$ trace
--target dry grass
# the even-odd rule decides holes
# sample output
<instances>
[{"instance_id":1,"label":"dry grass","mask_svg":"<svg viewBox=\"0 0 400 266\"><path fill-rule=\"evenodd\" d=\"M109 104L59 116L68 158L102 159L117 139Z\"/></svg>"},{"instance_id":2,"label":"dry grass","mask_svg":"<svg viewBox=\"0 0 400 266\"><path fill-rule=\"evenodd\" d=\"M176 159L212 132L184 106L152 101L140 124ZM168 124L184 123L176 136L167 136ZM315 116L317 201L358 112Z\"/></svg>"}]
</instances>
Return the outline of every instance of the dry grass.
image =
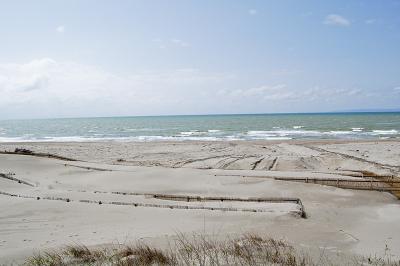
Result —
<instances>
[{"instance_id":1,"label":"dry grass","mask_svg":"<svg viewBox=\"0 0 400 266\"><path fill-rule=\"evenodd\" d=\"M91 250L87 247L83 245L77 245L73 246L67 246L65 249L64 254L80 262L88 263L92 263L106 259L105 252L104 252L100 250Z\"/></svg>"},{"instance_id":2,"label":"dry grass","mask_svg":"<svg viewBox=\"0 0 400 266\"><path fill-rule=\"evenodd\" d=\"M170 255L164 251L141 244L134 247L125 247L122 252L118 253L117 260L114 265L128 266L133 265L176 265L176 263L173 256Z\"/></svg>"},{"instance_id":3,"label":"dry grass","mask_svg":"<svg viewBox=\"0 0 400 266\"><path fill-rule=\"evenodd\" d=\"M296 253L293 247L281 241L270 238L263 238L259 236L251 234L247 234L240 238L230 239L223 241L219 241L199 235L188 238L183 235L179 235L176 246L178 251L175 254L179 261L183 262L183 265L285 265L283 266L307 265L307 261L311 263L309 259Z\"/></svg>"},{"instance_id":4,"label":"dry grass","mask_svg":"<svg viewBox=\"0 0 400 266\"><path fill-rule=\"evenodd\" d=\"M99 249L90 249L83 245L68 246L59 251L47 252L42 254L38 254L28 259L24 265L29 266L97 265L123 266L144 265L197 265L201 266L209 265L213 266L228 265L239 265L243 266L266 265L299 266L312 265L366 265L381 266L385 265L396 266L400 266L400 261L392 261L386 258L356 258L342 259L338 262L333 262L322 253L318 260L312 259L307 255L298 251L284 241L267 238L252 234L246 234L239 238L220 240L202 235L195 235L188 237L180 233L175 242L170 243L170 249L160 249L141 243L137 243L133 245L121 245Z\"/></svg>"},{"instance_id":5,"label":"dry grass","mask_svg":"<svg viewBox=\"0 0 400 266\"><path fill-rule=\"evenodd\" d=\"M27 265L38 266L42 265L53 266L60 266L67 265L64 261L62 254L55 252L44 252L43 254L39 254L28 258L25 264Z\"/></svg>"}]
</instances>

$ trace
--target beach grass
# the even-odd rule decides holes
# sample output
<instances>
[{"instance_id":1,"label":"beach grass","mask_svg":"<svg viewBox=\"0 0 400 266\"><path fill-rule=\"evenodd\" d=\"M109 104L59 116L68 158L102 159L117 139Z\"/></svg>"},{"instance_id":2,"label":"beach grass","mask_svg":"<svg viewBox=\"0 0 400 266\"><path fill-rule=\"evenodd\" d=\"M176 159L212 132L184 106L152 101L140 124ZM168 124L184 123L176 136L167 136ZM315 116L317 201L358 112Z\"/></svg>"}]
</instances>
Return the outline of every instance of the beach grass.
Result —
<instances>
[{"instance_id":1,"label":"beach grass","mask_svg":"<svg viewBox=\"0 0 400 266\"><path fill-rule=\"evenodd\" d=\"M90 248L84 245L71 245L61 249L37 254L27 259L25 263L26 266L102 265L128 266L139 265L211 265L215 266L228 265L240 265L244 266L263 265L300 266L313 265L366 265L381 266L385 265L400 266L400 261L394 261L389 258L365 257L343 257L338 261L332 260L322 253L312 257L306 252L298 250L284 241L253 234L246 234L237 238L223 240L199 234L190 236L178 234L177 238L165 249L157 248L141 242L128 245L116 245L99 248Z\"/></svg>"}]
</instances>

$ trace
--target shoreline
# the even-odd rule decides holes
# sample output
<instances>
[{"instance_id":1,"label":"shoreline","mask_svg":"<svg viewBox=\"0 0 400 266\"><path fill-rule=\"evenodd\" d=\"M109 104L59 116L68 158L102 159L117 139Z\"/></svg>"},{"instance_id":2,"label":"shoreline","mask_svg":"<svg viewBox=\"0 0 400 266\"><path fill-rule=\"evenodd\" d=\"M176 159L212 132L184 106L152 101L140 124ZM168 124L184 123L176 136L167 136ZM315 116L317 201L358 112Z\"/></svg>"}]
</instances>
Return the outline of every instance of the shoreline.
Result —
<instances>
[{"instance_id":1,"label":"shoreline","mask_svg":"<svg viewBox=\"0 0 400 266\"><path fill-rule=\"evenodd\" d=\"M266 139L256 139L250 140L246 139L238 140L179 140L162 140L140 141L136 141L128 140L124 141L116 139L109 140L109 139L102 141L98 140L88 141L20 141L8 141L0 142L0 145L5 144L49 144L53 143L58 144L65 144L82 143L86 144L95 143L154 143L189 143L193 142L208 143L216 143L220 142L223 143L227 142L238 143L255 143L259 144L268 143L282 143L291 142L294 144L304 144L308 143L323 144L349 143L372 142L399 142L400 138L384 138L366 139L360 138L348 139L329 138L325 139L278 139L274 140Z\"/></svg>"},{"instance_id":2,"label":"shoreline","mask_svg":"<svg viewBox=\"0 0 400 266\"><path fill-rule=\"evenodd\" d=\"M116 137L95 138L97 137L78 137L74 136L66 137L54 137L57 139L39 139L29 140L23 139L15 141L9 139L16 139L14 138L8 138L5 140L0 138L0 143L77 143L107 142L197 142L195 141L202 142L276 142L299 141L311 141L309 142L317 141L326 142L333 141L355 142L364 141L396 141L400 140L400 136L392 137L394 136L380 137L335 137L331 138L305 137L290 137L285 135L283 136L247 138L231 137L232 136L224 137L216 137L212 136L202 137L190 137L190 135L157 136L151 135L144 135L142 136Z\"/></svg>"}]
</instances>

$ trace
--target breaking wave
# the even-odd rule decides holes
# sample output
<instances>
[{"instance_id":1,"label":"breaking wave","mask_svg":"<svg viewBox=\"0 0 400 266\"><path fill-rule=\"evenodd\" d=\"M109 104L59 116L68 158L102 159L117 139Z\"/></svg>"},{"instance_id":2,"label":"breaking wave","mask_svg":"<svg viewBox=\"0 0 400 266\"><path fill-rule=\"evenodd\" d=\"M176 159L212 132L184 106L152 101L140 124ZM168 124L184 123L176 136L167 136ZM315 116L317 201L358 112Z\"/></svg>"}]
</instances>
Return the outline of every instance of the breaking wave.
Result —
<instances>
[{"instance_id":1,"label":"breaking wave","mask_svg":"<svg viewBox=\"0 0 400 266\"><path fill-rule=\"evenodd\" d=\"M361 128L353 128L350 130L336 130L328 131L306 130L294 130L290 129L286 130L251 130L243 132L227 132L220 130L208 130L204 131L192 130L179 132L178 134L164 135L149 135L127 136L106 136L103 134L94 134L82 136L46 136L40 137L30 134L26 134L22 136L14 137L8 137L1 134L0 142L82 142L105 141L119 141L124 142L135 141L140 142L163 141L215 141L248 140L279 140L302 139L343 139L366 138L379 138L383 139L392 138L400 138L399 131L394 129L390 130L376 130L366 131Z\"/></svg>"}]
</instances>

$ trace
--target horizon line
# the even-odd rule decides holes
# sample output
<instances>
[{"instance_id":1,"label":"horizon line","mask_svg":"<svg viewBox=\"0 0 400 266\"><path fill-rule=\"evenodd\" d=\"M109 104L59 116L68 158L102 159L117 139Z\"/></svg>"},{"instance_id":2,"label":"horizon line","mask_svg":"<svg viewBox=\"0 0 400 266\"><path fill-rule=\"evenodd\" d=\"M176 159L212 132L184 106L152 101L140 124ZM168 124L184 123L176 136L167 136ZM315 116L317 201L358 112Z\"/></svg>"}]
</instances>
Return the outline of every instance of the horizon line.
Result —
<instances>
[{"instance_id":1,"label":"horizon line","mask_svg":"<svg viewBox=\"0 0 400 266\"><path fill-rule=\"evenodd\" d=\"M148 115L127 115L105 116L92 116L70 117L52 117L30 118L20 118L0 119L0 121L23 120L41 120L64 119L85 119L108 118L123 118L146 117L168 117L201 116L237 116L244 115L242 116L249 115L305 115L310 114L308 115L327 114L360 114L365 113L363 114L371 113L369 114L380 113L400 113L400 109L390 109L384 110L367 110L333 111L311 112L283 112L261 113L221 113L199 114L182 114Z\"/></svg>"}]
</instances>

